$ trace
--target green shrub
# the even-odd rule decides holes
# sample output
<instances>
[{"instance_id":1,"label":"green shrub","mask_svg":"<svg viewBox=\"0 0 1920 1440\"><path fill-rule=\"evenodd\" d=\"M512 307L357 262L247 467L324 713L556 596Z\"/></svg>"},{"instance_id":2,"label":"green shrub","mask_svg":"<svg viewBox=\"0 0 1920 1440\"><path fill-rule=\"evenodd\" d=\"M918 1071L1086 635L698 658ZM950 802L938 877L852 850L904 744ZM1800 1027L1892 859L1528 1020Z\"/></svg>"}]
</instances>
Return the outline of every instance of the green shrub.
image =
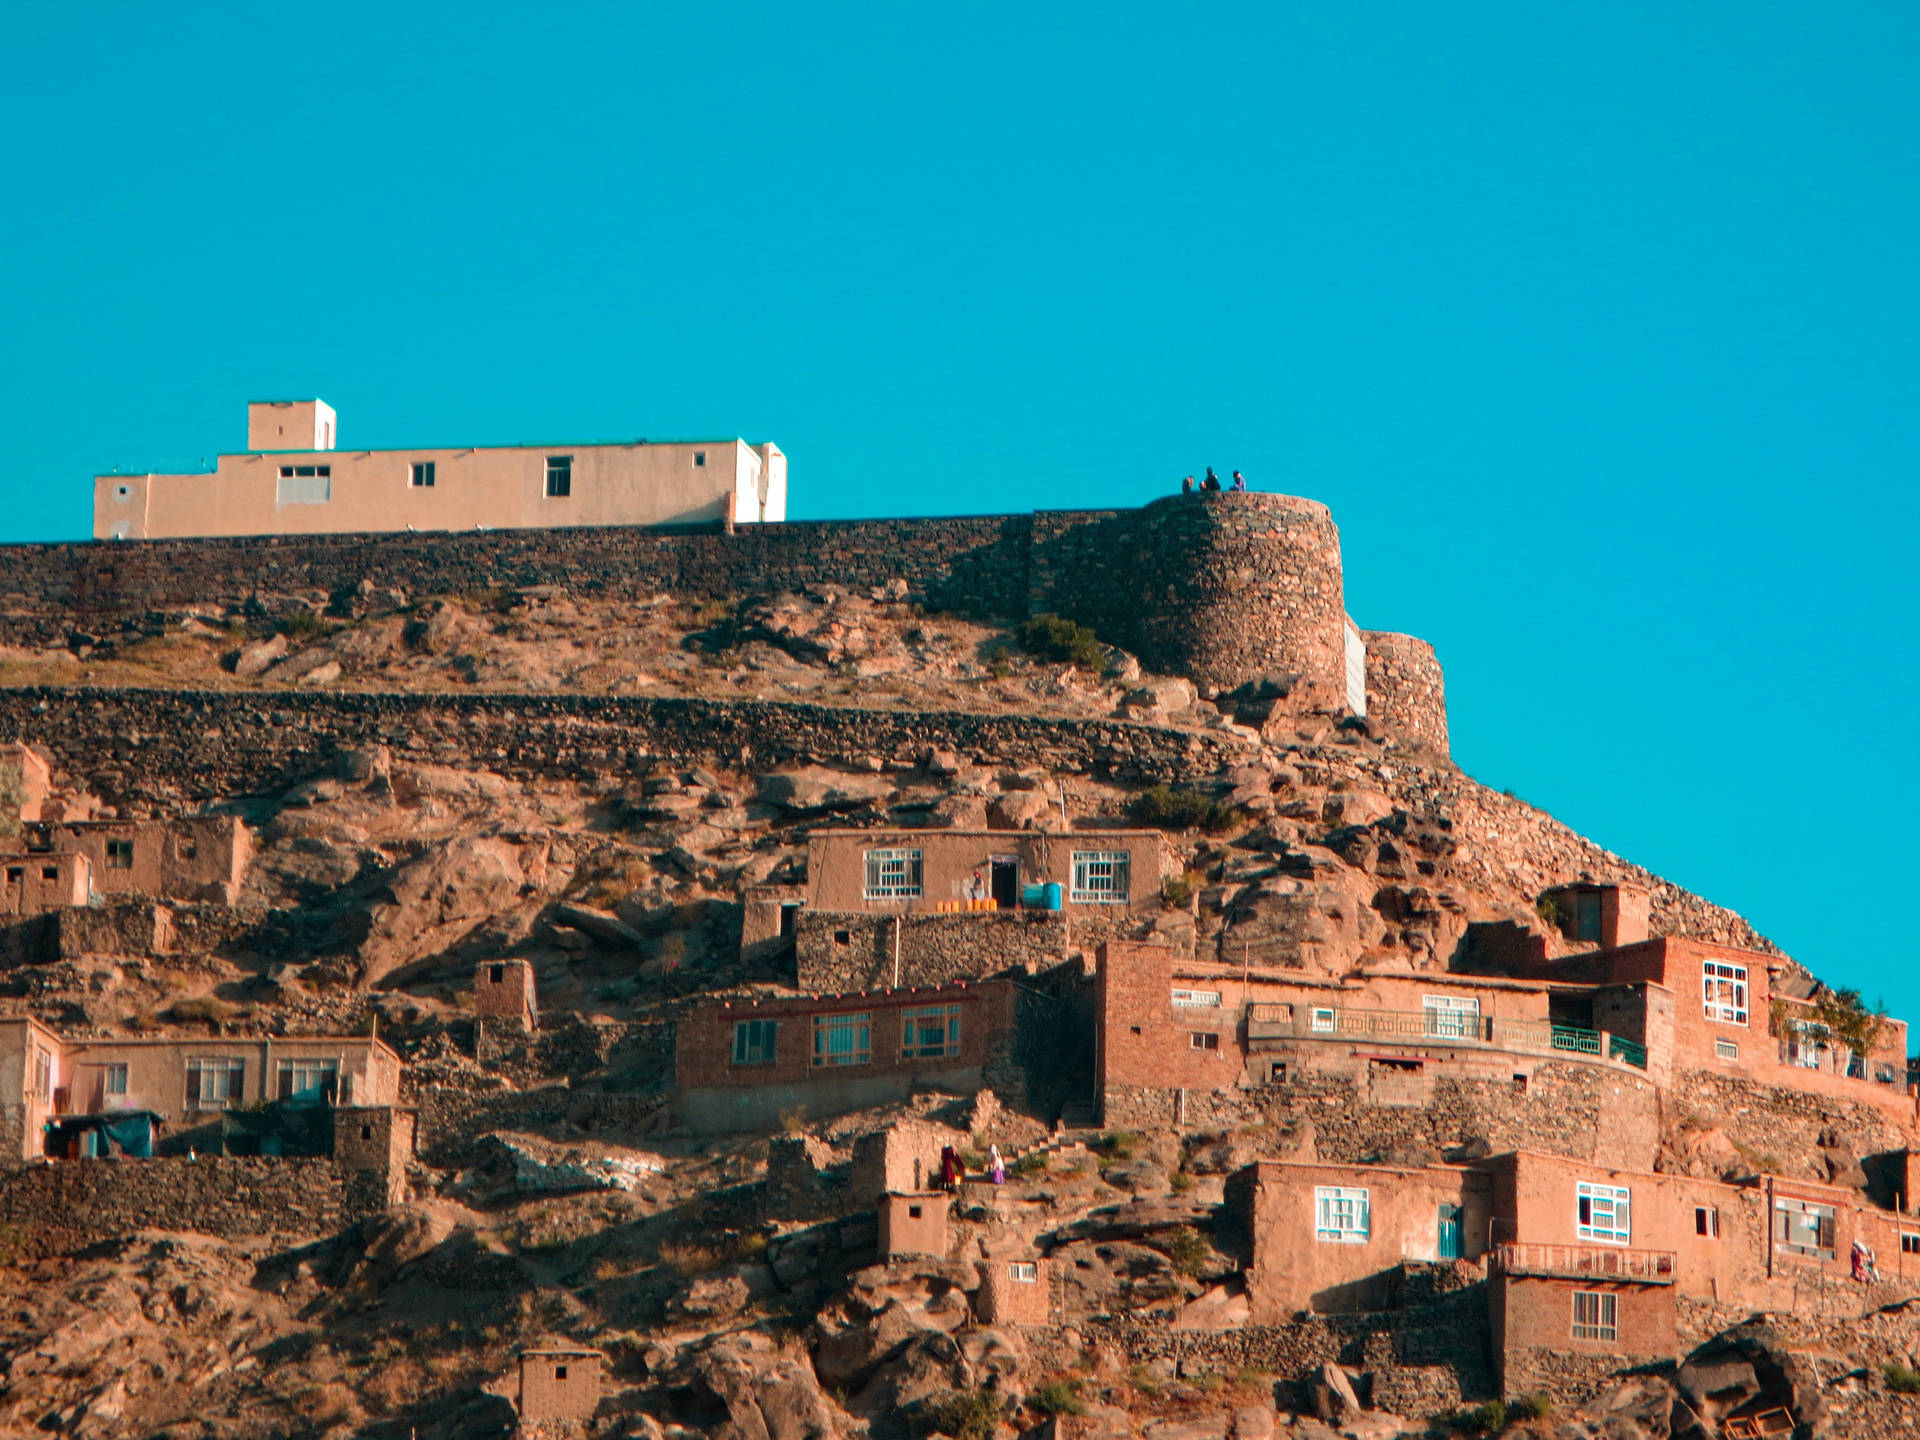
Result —
<instances>
[{"instance_id":1,"label":"green shrub","mask_svg":"<svg viewBox=\"0 0 1920 1440\"><path fill-rule=\"evenodd\" d=\"M1182 1170L1174 1173L1170 1178L1170 1189L1177 1194L1183 1194L1191 1190L1195 1183L1194 1177L1187 1171Z\"/></svg>"},{"instance_id":2,"label":"green shrub","mask_svg":"<svg viewBox=\"0 0 1920 1440\"><path fill-rule=\"evenodd\" d=\"M1496 1434L1506 1426L1508 1414L1505 1402L1497 1398L1488 1400L1459 1414L1455 1420L1455 1428L1469 1434Z\"/></svg>"},{"instance_id":3,"label":"green shrub","mask_svg":"<svg viewBox=\"0 0 1920 1440\"><path fill-rule=\"evenodd\" d=\"M1162 892L1162 903L1173 909L1185 909L1190 905L1195 891L1195 883L1191 872L1186 872L1179 875L1169 876L1163 881Z\"/></svg>"},{"instance_id":4,"label":"green shrub","mask_svg":"<svg viewBox=\"0 0 1920 1440\"><path fill-rule=\"evenodd\" d=\"M1507 1405L1507 1419L1512 1420L1529 1420L1544 1419L1550 1416L1553 1410L1553 1399L1543 1391L1515 1398Z\"/></svg>"},{"instance_id":5,"label":"green shrub","mask_svg":"<svg viewBox=\"0 0 1920 1440\"><path fill-rule=\"evenodd\" d=\"M990 1391L950 1391L938 1400L928 1401L923 1412L926 1433L946 1435L955 1440L989 1440L998 1430L1006 1408L1000 1396Z\"/></svg>"},{"instance_id":6,"label":"green shrub","mask_svg":"<svg viewBox=\"0 0 1920 1440\"><path fill-rule=\"evenodd\" d=\"M1181 831L1197 829L1212 833L1231 827L1235 812L1210 798L1191 791L1177 790L1165 785L1156 785L1134 797L1129 805L1129 815L1138 823L1156 828Z\"/></svg>"},{"instance_id":7,"label":"green shrub","mask_svg":"<svg viewBox=\"0 0 1920 1440\"><path fill-rule=\"evenodd\" d=\"M1920 1394L1920 1372L1903 1364L1891 1363L1884 1367L1883 1374L1887 1387L1892 1392L1905 1395Z\"/></svg>"},{"instance_id":8,"label":"green shrub","mask_svg":"<svg viewBox=\"0 0 1920 1440\"><path fill-rule=\"evenodd\" d=\"M1011 673L1011 666L1006 650L995 650L989 658L989 673L994 680L1003 680L1009 677Z\"/></svg>"},{"instance_id":9,"label":"green shrub","mask_svg":"<svg viewBox=\"0 0 1920 1440\"><path fill-rule=\"evenodd\" d=\"M1105 662L1104 647L1092 630L1057 615L1042 614L1023 622L1016 633L1021 649L1041 659L1070 662L1080 669L1098 670Z\"/></svg>"},{"instance_id":10,"label":"green shrub","mask_svg":"<svg viewBox=\"0 0 1920 1440\"><path fill-rule=\"evenodd\" d=\"M1079 1381L1059 1379L1044 1384L1027 1398L1029 1407L1041 1414L1051 1416L1081 1416L1087 1414L1087 1405L1079 1398Z\"/></svg>"},{"instance_id":11,"label":"green shrub","mask_svg":"<svg viewBox=\"0 0 1920 1440\"><path fill-rule=\"evenodd\" d=\"M1115 1131L1103 1135L1094 1143L1096 1148L1111 1159L1124 1162L1135 1157L1143 1142L1143 1138L1138 1132L1126 1131Z\"/></svg>"},{"instance_id":12,"label":"green shrub","mask_svg":"<svg viewBox=\"0 0 1920 1440\"><path fill-rule=\"evenodd\" d=\"M1149 1368L1143 1365L1135 1365L1129 1373L1129 1380L1135 1391L1148 1400L1156 1399L1159 1395L1162 1387L1160 1382Z\"/></svg>"},{"instance_id":13,"label":"green shrub","mask_svg":"<svg viewBox=\"0 0 1920 1440\"><path fill-rule=\"evenodd\" d=\"M1009 1166L1009 1174L1017 1179L1028 1180L1045 1174L1049 1163L1047 1155L1033 1150L1020 1156Z\"/></svg>"},{"instance_id":14,"label":"green shrub","mask_svg":"<svg viewBox=\"0 0 1920 1440\"><path fill-rule=\"evenodd\" d=\"M1196 1229L1190 1226L1182 1226L1169 1233L1166 1244L1166 1252L1173 1267L1179 1273L1192 1277L1201 1274L1206 1268L1212 1248Z\"/></svg>"}]
</instances>

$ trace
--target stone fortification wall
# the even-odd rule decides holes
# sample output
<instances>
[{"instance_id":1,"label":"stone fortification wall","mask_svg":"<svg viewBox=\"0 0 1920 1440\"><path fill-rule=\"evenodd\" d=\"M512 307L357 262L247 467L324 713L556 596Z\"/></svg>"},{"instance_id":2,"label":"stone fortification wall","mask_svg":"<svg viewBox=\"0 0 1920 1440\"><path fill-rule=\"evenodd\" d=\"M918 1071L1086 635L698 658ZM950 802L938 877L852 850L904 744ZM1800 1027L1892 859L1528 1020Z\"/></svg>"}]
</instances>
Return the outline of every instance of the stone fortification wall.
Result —
<instances>
[{"instance_id":1,"label":"stone fortification wall","mask_svg":"<svg viewBox=\"0 0 1920 1440\"><path fill-rule=\"evenodd\" d=\"M1652 1171L1660 1136L1659 1093L1651 1082L1613 1067L1556 1061L1537 1064L1523 1089L1510 1082L1437 1074L1427 1105L1372 1104L1362 1086L1346 1076L1310 1073L1248 1090L1185 1092L1185 1125L1192 1129L1224 1128L1262 1122L1292 1130L1303 1146L1303 1156L1334 1164L1395 1163L1423 1154L1436 1158L1469 1141L1485 1140L1488 1153L1524 1149ZM1182 1103L1178 1091L1151 1087L1108 1085L1102 1123L1118 1129L1173 1125Z\"/></svg>"},{"instance_id":2,"label":"stone fortification wall","mask_svg":"<svg viewBox=\"0 0 1920 1440\"><path fill-rule=\"evenodd\" d=\"M736 531L610 527L468 534L290 537L0 547L0 643L33 647L66 646L77 636L132 625L154 627L193 607L286 609L318 604L349 606L360 593L383 593L406 600L508 587L560 585L583 596L619 600L660 594L712 599L833 584L863 589L903 579L911 596L933 607L1012 619L1050 610L1077 618L1162 671L1190 674L1201 685L1227 687L1264 675L1291 674L1332 708L1341 702L1344 619L1338 535L1325 506L1284 495L1172 496L1135 511L1040 512L1026 515L767 524Z\"/></svg>"},{"instance_id":3,"label":"stone fortification wall","mask_svg":"<svg viewBox=\"0 0 1920 1440\"><path fill-rule=\"evenodd\" d=\"M0 692L0 739L27 739L52 753L56 766L109 799L174 804L273 792L332 766L339 751L386 743L403 762L483 767L512 778L591 781L643 764L710 759L768 769L831 757L874 757L903 769L918 764L932 748L952 749L985 765L1047 768L1055 774L1098 774L1144 783L1207 775L1236 753L1229 741L1212 736L1111 720L1065 721L958 713L906 714L781 703L522 694L329 693L317 694L28 687Z\"/></svg>"},{"instance_id":4,"label":"stone fortification wall","mask_svg":"<svg viewBox=\"0 0 1920 1440\"><path fill-rule=\"evenodd\" d=\"M1439 756L1448 756L1450 749L1443 671L1431 644L1411 636L1391 632L1367 631L1362 633L1366 650L1366 693L1368 718Z\"/></svg>"},{"instance_id":5,"label":"stone fortification wall","mask_svg":"<svg viewBox=\"0 0 1920 1440\"><path fill-rule=\"evenodd\" d=\"M0 1218L24 1255L59 1254L133 1231L153 1229L193 1231L231 1239L251 1236L316 1237L333 1233L364 1214L363 1204L384 1198L362 1186L352 1186L329 1158L207 1157L105 1160L29 1165L0 1173Z\"/></svg>"}]
</instances>

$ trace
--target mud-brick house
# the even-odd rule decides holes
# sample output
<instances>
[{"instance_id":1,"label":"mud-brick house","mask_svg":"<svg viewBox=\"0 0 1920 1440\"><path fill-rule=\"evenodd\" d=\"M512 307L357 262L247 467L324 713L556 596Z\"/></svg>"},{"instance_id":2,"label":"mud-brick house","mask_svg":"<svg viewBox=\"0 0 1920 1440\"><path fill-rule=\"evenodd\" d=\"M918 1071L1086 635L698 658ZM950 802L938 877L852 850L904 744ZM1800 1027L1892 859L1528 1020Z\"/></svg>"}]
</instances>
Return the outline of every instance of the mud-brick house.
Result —
<instances>
[{"instance_id":1,"label":"mud-brick house","mask_svg":"<svg viewBox=\"0 0 1920 1440\"><path fill-rule=\"evenodd\" d=\"M157 820L97 820L22 823L11 840L0 843L0 913L35 914L56 908L124 897L233 905L238 901L253 848L246 824L231 816L199 816Z\"/></svg>"},{"instance_id":2,"label":"mud-brick house","mask_svg":"<svg viewBox=\"0 0 1920 1440\"><path fill-rule=\"evenodd\" d=\"M749 950L785 935L794 943L799 989L820 990L939 983L994 974L1014 966L1038 969L1076 950L1091 951L1102 939L1139 933L1159 910L1167 863L1164 837L1153 830L842 830L817 831L810 837L805 888L755 887L746 897L742 947Z\"/></svg>"},{"instance_id":3,"label":"mud-brick house","mask_svg":"<svg viewBox=\"0 0 1920 1440\"><path fill-rule=\"evenodd\" d=\"M132 1135L134 1127L111 1124L118 1116L145 1115L158 1135L145 1148L149 1154L193 1148L204 1154L228 1149L229 1117L279 1102L286 1110L393 1107L399 1096L402 1060L389 1046L371 1036L313 1036L68 1039L28 1016L0 1020L0 1165L47 1156L74 1158L128 1148L119 1134ZM265 1129L241 1126L234 1141L273 1154L274 1143Z\"/></svg>"},{"instance_id":4,"label":"mud-brick house","mask_svg":"<svg viewBox=\"0 0 1920 1440\"><path fill-rule=\"evenodd\" d=\"M676 1032L676 1109L684 1124L703 1133L773 1128L785 1114L803 1113L810 1118L902 1100L919 1088L969 1093L985 1086L1018 1092L1021 1077L1014 1067L1016 996L1008 981L984 981L943 986L777 998L736 997L702 1002L679 1021Z\"/></svg>"}]
</instances>

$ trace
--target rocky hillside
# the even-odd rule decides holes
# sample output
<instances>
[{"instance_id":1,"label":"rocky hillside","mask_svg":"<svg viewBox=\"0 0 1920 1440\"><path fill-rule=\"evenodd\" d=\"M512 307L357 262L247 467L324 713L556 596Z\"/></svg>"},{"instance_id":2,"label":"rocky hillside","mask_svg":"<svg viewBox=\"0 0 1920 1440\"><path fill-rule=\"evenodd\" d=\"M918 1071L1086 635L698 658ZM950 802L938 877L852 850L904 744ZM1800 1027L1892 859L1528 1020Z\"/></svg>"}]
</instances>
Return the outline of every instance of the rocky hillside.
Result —
<instances>
[{"instance_id":1,"label":"rocky hillside","mask_svg":"<svg viewBox=\"0 0 1920 1440\"><path fill-rule=\"evenodd\" d=\"M694 995L783 988L791 975L740 953L742 887L804 879L807 835L823 825L1008 828L1150 822L1168 828L1180 870L1144 928L1199 958L1247 971L1464 968L1469 923L1504 921L1564 949L1533 909L1541 889L1581 878L1648 885L1655 931L1771 949L1740 917L1676 888L1367 721L1293 710L1258 689L1209 697L1112 649L1062 656L1043 638L908 606L902 588L615 608L543 587L409 602L370 593L344 615L312 602L155 616L118 634L74 634L65 648L0 655L0 718L55 760L58 810L70 816L154 813L173 800L247 820L258 846L239 908L184 906L172 953L94 953L5 973L9 1003L72 1034L379 1032L407 1058L410 1101L474 1107L466 1142L420 1156L411 1205L338 1235L297 1244L142 1231L72 1256L41 1258L15 1234L0 1336L0 1430L88 1436L482 1437L509 1433L511 1356L542 1339L590 1345L610 1358L603 1434L748 1440L937 1434L1209 1437L1424 1434L1433 1414L1364 1409L1339 1375L1305 1391L1259 1370L1124 1362L1111 1334L1128 1326L1235 1324L1237 1241L1216 1226L1223 1176L1281 1143L1257 1132L1096 1136L978 1100L923 1095L908 1106L791 1123L788 1135L711 1140L676 1132L656 1106L669 1075L659 1038ZM968 1151L995 1142L1015 1167L1010 1185L960 1197L955 1248L988 1255L1043 1241L1064 1275L1064 1325L1045 1346L972 1319L958 1262L872 1264L874 1219L825 1202L861 1133L929 1126ZM1861 1327L1846 1354L1814 1358L1791 1327L1742 1331L1704 1360L1731 1368L1717 1389L1687 1372L1635 1381L1588 1415L1515 1420L1510 1434L1695 1436L1739 1386L1791 1388L1835 1435L1887 1434L1914 1414L1881 1377L1920 1348L1909 1318L1890 1312ZM467 1007L475 964L512 955L534 961L544 1022L538 1044L482 1064ZM517 703L548 695L711 702L733 727L651 732L588 707L528 722L539 733L496 744L471 707L511 728ZM159 734L146 717L184 695L257 703L269 725ZM565 1086L558 1118L486 1120L493 1100ZM405 737L359 729L363 697L411 696ZM265 789L234 777L269 749L278 757ZM1132 735L1157 770L1113 761Z\"/></svg>"}]
</instances>

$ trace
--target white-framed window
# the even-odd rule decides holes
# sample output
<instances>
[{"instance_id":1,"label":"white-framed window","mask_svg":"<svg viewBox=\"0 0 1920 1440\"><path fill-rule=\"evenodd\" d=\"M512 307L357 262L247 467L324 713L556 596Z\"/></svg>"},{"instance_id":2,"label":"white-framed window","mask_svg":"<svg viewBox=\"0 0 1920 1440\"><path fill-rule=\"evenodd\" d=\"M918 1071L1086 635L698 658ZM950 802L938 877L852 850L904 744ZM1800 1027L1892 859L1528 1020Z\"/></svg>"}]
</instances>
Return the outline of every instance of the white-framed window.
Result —
<instances>
[{"instance_id":1,"label":"white-framed window","mask_svg":"<svg viewBox=\"0 0 1920 1440\"><path fill-rule=\"evenodd\" d=\"M1608 1244L1627 1245L1631 1237L1630 1189L1578 1181L1576 1188L1577 1224L1578 1238Z\"/></svg>"},{"instance_id":2,"label":"white-framed window","mask_svg":"<svg viewBox=\"0 0 1920 1440\"><path fill-rule=\"evenodd\" d=\"M923 894L923 852L916 848L890 848L865 851L865 899L918 898Z\"/></svg>"},{"instance_id":3,"label":"white-framed window","mask_svg":"<svg viewBox=\"0 0 1920 1440\"><path fill-rule=\"evenodd\" d=\"M1788 1064L1799 1068L1820 1069L1830 1041L1830 1033L1827 1027L1808 1020L1790 1019L1786 1022L1787 1034Z\"/></svg>"},{"instance_id":4,"label":"white-framed window","mask_svg":"<svg viewBox=\"0 0 1920 1440\"><path fill-rule=\"evenodd\" d=\"M277 1099L298 1104L333 1103L338 1093L338 1060L292 1059L279 1061L276 1094Z\"/></svg>"},{"instance_id":5,"label":"white-framed window","mask_svg":"<svg viewBox=\"0 0 1920 1440\"><path fill-rule=\"evenodd\" d=\"M1430 1037L1463 1039L1478 1038L1480 1005L1478 997L1436 996L1423 996L1423 1010L1425 1018L1425 1034Z\"/></svg>"},{"instance_id":6,"label":"white-framed window","mask_svg":"<svg viewBox=\"0 0 1920 1440\"><path fill-rule=\"evenodd\" d=\"M109 1097L120 1097L128 1094L129 1067L125 1062L109 1063L104 1068L104 1094Z\"/></svg>"},{"instance_id":7,"label":"white-framed window","mask_svg":"<svg viewBox=\"0 0 1920 1440\"><path fill-rule=\"evenodd\" d=\"M1719 1229L1717 1208L1712 1206L1695 1206L1694 1211L1695 1235L1704 1238L1718 1238Z\"/></svg>"},{"instance_id":8,"label":"white-framed window","mask_svg":"<svg viewBox=\"0 0 1920 1440\"><path fill-rule=\"evenodd\" d=\"M412 488L434 488L436 483L436 462L415 462L411 464L410 483Z\"/></svg>"},{"instance_id":9,"label":"white-framed window","mask_svg":"<svg viewBox=\"0 0 1920 1440\"><path fill-rule=\"evenodd\" d=\"M958 1003L910 1008L903 1012L902 1056L906 1058L932 1058L958 1056L961 1046L962 1007Z\"/></svg>"},{"instance_id":10,"label":"white-framed window","mask_svg":"<svg viewBox=\"0 0 1920 1440\"><path fill-rule=\"evenodd\" d=\"M1219 1047L1219 1034L1212 1032L1190 1032L1190 1048L1194 1050L1207 1051L1217 1051Z\"/></svg>"},{"instance_id":11,"label":"white-framed window","mask_svg":"<svg viewBox=\"0 0 1920 1440\"><path fill-rule=\"evenodd\" d=\"M1219 1007L1222 1002L1222 992L1175 988L1171 992L1171 1004L1177 1008L1198 1008Z\"/></svg>"},{"instance_id":12,"label":"white-framed window","mask_svg":"<svg viewBox=\"0 0 1920 1440\"><path fill-rule=\"evenodd\" d=\"M1316 1007L1310 1011L1310 1029L1312 1033L1330 1034L1335 1032L1337 1025L1337 1011L1331 1007Z\"/></svg>"},{"instance_id":13,"label":"white-framed window","mask_svg":"<svg viewBox=\"0 0 1920 1440\"><path fill-rule=\"evenodd\" d=\"M1010 1262L1008 1269L1009 1280L1016 1283L1038 1283L1038 1269L1037 1262Z\"/></svg>"},{"instance_id":14,"label":"white-framed window","mask_svg":"<svg viewBox=\"0 0 1920 1440\"><path fill-rule=\"evenodd\" d=\"M1725 1039L1716 1039L1714 1043L1715 1054L1717 1058L1724 1060L1735 1061L1739 1060L1739 1047L1736 1041Z\"/></svg>"},{"instance_id":15,"label":"white-framed window","mask_svg":"<svg viewBox=\"0 0 1920 1440\"><path fill-rule=\"evenodd\" d=\"M1315 1187L1315 1227L1317 1240L1325 1242L1363 1244L1368 1241L1370 1230L1370 1192L1365 1188Z\"/></svg>"},{"instance_id":16,"label":"white-framed window","mask_svg":"<svg viewBox=\"0 0 1920 1440\"><path fill-rule=\"evenodd\" d=\"M223 1110L244 1102L245 1060L240 1058L197 1058L187 1060L186 1087L186 1109L191 1110Z\"/></svg>"},{"instance_id":17,"label":"white-framed window","mask_svg":"<svg viewBox=\"0 0 1920 1440\"><path fill-rule=\"evenodd\" d=\"M1089 904L1128 904L1130 891L1130 853L1124 852L1074 851L1072 855L1072 875L1071 898L1074 903Z\"/></svg>"},{"instance_id":18,"label":"white-framed window","mask_svg":"<svg viewBox=\"0 0 1920 1440\"><path fill-rule=\"evenodd\" d=\"M561 498L571 496L571 455L548 457L546 462L545 481L545 495L550 498Z\"/></svg>"},{"instance_id":19,"label":"white-framed window","mask_svg":"<svg viewBox=\"0 0 1920 1440\"><path fill-rule=\"evenodd\" d=\"M870 1012L860 1012L815 1016L814 1021L814 1042L812 1062L815 1066L847 1066L868 1064L871 1060L870 1033Z\"/></svg>"},{"instance_id":20,"label":"white-framed window","mask_svg":"<svg viewBox=\"0 0 1920 1440\"><path fill-rule=\"evenodd\" d=\"M762 1018L736 1021L733 1028L732 1064L737 1066L773 1063L775 1059L778 1021Z\"/></svg>"},{"instance_id":21,"label":"white-framed window","mask_svg":"<svg viewBox=\"0 0 1920 1440\"><path fill-rule=\"evenodd\" d=\"M1706 1018L1745 1027L1748 1023L1748 971L1746 966L1717 961L1705 961L1702 968L1703 1008Z\"/></svg>"},{"instance_id":22,"label":"white-framed window","mask_svg":"<svg viewBox=\"0 0 1920 1440\"><path fill-rule=\"evenodd\" d=\"M1899 1239L1901 1254L1907 1254L1920 1255L1920 1233L1910 1232L1900 1232Z\"/></svg>"},{"instance_id":23,"label":"white-framed window","mask_svg":"<svg viewBox=\"0 0 1920 1440\"><path fill-rule=\"evenodd\" d=\"M1835 1259L1837 1247L1834 1207L1783 1197L1776 1197L1773 1233L1776 1246L1780 1250L1827 1260Z\"/></svg>"},{"instance_id":24,"label":"white-framed window","mask_svg":"<svg viewBox=\"0 0 1920 1440\"><path fill-rule=\"evenodd\" d=\"M1577 1340L1615 1341L1618 1337L1617 1316L1617 1295L1607 1292L1574 1291L1573 1295L1571 1337Z\"/></svg>"}]
</instances>

